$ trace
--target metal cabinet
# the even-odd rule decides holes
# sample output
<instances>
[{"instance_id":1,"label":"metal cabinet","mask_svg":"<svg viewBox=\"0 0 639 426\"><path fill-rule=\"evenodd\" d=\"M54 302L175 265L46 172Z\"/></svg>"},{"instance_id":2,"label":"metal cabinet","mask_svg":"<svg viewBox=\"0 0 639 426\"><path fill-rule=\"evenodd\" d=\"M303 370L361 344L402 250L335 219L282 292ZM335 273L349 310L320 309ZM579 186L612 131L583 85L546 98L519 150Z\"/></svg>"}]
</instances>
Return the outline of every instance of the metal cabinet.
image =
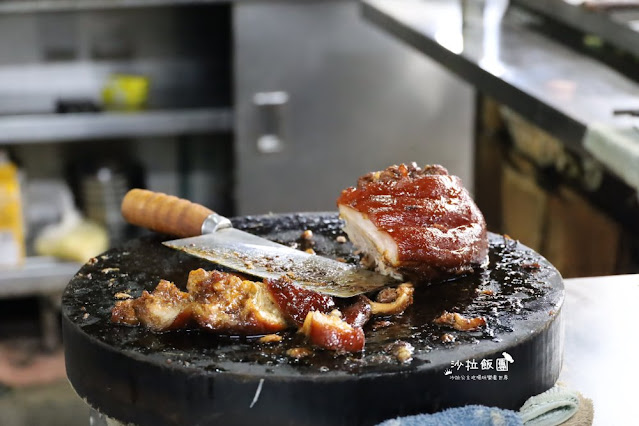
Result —
<instances>
[{"instance_id":1,"label":"metal cabinet","mask_svg":"<svg viewBox=\"0 0 639 426\"><path fill-rule=\"evenodd\" d=\"M353 184L360 174L400 162L441 163L463 179L467 186L472 187L472 156L473 90L427 58L395 41L362 21L356 1L278 2L236 2L233 11L235 91L235 200L238 214L295 211L334 210L336 199L342 189Z\"/></svg>"}]
</instances>

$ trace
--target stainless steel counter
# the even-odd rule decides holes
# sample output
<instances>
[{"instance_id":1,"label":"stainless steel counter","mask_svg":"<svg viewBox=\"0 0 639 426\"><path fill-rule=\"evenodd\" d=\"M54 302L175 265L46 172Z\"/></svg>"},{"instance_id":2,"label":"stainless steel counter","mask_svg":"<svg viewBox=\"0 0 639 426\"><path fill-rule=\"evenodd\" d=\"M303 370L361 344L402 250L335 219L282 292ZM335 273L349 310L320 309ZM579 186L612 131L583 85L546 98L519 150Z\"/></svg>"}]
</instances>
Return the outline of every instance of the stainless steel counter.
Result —
<instances>
[{"instance_id":1,"label":"stainless steel counter","mask_svg":"<svg viewBox=\"0 0 639 426\"><path fill-rule=\"evenodd\" d=\"M595 34L603 40L618 48L628 51L639 56L639 42L637 44L639 24L639 12L630 2L626 3L626 8L622 7L624 2L618 2L617 7L606 7L605 1L600 3L600 9L584 7L581 3L569 0L512 0L514 4L518 4L536 12L566 24L588 34ZM598 2L591 2L596 6Z\"/></svg>"},{"instance_id":2,"label":"stainless steel counter","mask_svg":"<svg viewBox=\"0 0 639 426\"><path fill-rule=\"evenodd\" d=\"M636 108L639 100L639 85L603 64L554 41L531 27L536 23L532 16L511 6L502 21L496 16L470 16L463 28L460 2L436 0L363 0L362 5L363 14L366 19L435 60L474 85L480 91L506 105L577 150L582 150L582 140L588 125L595 122L614 127L627 125L627 119L613 116L614 109Z\"/></svg>"},{"instance_id":3,"label":"stainless steel counter","mask_svg":"<svg viewBox=\"0 0 639 426\"><path fill-rule=\"evenodd\" d=\"M565 280L566 294L564 313L566 332L564 366L559 380L592 400L594 405L594 425L624 425L636 422L636 387L639 382L639 370L635 364L635 356L639 349L639 341L636 337L636 311L639 298L639 274L601 277L570 279Z\"/></svg>"}]
</instances>

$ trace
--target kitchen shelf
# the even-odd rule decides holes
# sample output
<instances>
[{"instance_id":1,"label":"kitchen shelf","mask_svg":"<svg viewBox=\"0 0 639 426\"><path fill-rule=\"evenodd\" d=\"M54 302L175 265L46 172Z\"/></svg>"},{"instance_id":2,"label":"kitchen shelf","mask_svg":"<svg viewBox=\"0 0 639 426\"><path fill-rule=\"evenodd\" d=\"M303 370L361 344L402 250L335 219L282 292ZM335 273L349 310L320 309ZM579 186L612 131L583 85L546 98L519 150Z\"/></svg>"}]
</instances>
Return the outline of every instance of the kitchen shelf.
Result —
<instances>
[{"instance_id":1,"label":"kitchen shelf","mask_svg":"<svg viewBox=\"0 0 639 426\"><path fill-rule=\"evenodd\" d=\"M61 261L51 257L39 257L28 257L23 265L15 267L5 268L0 268L0 299L7 298L57 294L62 292L68 283L82 265L75 262L71 262Z\"/></svg>"},{"instance_id":2,"label":"kitchen shelf","mask_svg":"<svg viewBox=\"0 0 639 426\"><path fill-rule=\"evenodd\" d=\"M562 141L569 147L579 152L584 152L583 139L589 126L595 123L621 130L630 124L629 118L613 114L616 109L636 109L639 96L639 85L606 65L557 42L535 28L539 22L538 18L512 5L503 20L491 28L483 26L481 16L463 26L460 3L440 0L363 0L362 5L364 18L435 60L476 87L478 91L509 107Z\"/></svg>"},{"instance_id":3,"label":"kitchen shelf","mask_svg":"<svg viewBox=\"0 0 639 426\"><path fill-rule=\"evenodd\" d=\"M220 0L16 0L0 0L0 14L7 13L57 12L62 11L110 9L151 7L174 6L197 4L228 3L228 1Z\"/></svg>"},{"instance_id":4,"label":"kitchen shelf","mask_svg":"<svg viewBox=\"0 0 639 426\"><path fill-rule=\"evenodd\" d=\"M230 108L201 108L199 109L166 110L123 113L106 112L96 113L50 114L4 116L0 116L0 144L15 144L49 142L79 141L112 138L126 138L164 136L174 136L233 131L233 114Z\"/></svg>"}]
</instances>

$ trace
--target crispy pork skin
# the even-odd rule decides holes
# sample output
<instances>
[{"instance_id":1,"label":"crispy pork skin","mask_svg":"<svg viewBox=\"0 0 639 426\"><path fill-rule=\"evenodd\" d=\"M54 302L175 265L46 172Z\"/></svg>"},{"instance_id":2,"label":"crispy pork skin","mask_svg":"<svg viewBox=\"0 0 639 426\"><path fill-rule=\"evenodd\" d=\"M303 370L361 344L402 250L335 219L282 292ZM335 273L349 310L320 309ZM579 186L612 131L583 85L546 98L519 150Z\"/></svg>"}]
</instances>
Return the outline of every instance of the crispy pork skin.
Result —
<instances>
[{"instance_id":1,"label":"crispy pork skin","mask_svg":"<svg viewBox=\"0 0 639 426\"><path fill-rule=\"evenodd\" d=\"M265 334L277 332L286 328L287 324L266 286L263 282L256 282L242 279L236 275L215 271L208 272L201 268L190 273L187 283L187 288L193 299L192 311L195 322L201 327L222 333L246 335Z\"/></svg>"},{"instance_id":2,"label":"crispy pork skin","mask_svg":"<svg viewBox=\"0 0 639 426\"><path fill-rule=\"evenodd\" d=\"M297 285L287 276L283 276L276 280L266 280L267 286L280 310L290 322L294 323L297 327L301 327L310 311L316 311L324 313L330 312L335 306L334 300L331 296L322 294L311 290L305 289Z\"/></svg>"},{"instance_id":3,"label":"crispy pork skin","mask_svg":"<svg viewBox=\"0 0 639 426\"><path fill-rule=\"evenodd\" d=\"M340 215L345 221L345 231L354 245L365 254L364 260L380 272L401 279L408 278L416 282L446 278L452 275L465 273L486 262L488 250L487 230L484 218L458 177L449 175L445 168L438 165L421 168L413 163L395 166L360 177L356 186L345 189L337 200Z\"/></svg>"},{"instance_id":4,"label":"crispy pork skin","mask_svg":"<svg viewBox=\"0 0 639 426\"><path fill-rule=\"evenodd\" d=\"M281 337L273 334L288 328L297 328L313 346L341 352L359 352L363 350L365 342L363 327L373 315L399 315L412 303L413 286L409 283L402 284L396 289L386 289L380 293L381 301L373 302L363 294L342 304L343 312L337 309L333 297L302 288L294 284L288 277L260 282L245 280L235 274L199 269L189 273L186 292L180 290L172 282L161 280L153 292L144 291L140 297L117 300L110 316L113 323L131 325L143 325L156 333L184 327L190 324L221 334L238 335L267 335L260 342L269 343L280 341ZM126 293L117 293L116 298L131 297Z\"/></svg>"},{"instance_id":5,"label":"crispy pork skin","mask_svg":"<svg viewBox=\"0 0 639 426\"><path fill-rule=\"evenodd\" d=\"M134 300L128 300L122 300L117 302L112 310L111 315L111 321L114 323L124 324L134 326L141 324L135 312L134 304Z\"/></svg>"},{"instance_id":6,"label":"crispy pork skin","mask_svg":"<svg viewBox=\"0 0 639 426\"><path fill-rule=\"evenodd\" d=\"M156 332L183 327L192 321L201 327L219 333L237 335L256 335L273 333L287 328L288 323L278 308L265 283L244 280L236 275L217 271L209 272L201 269L190 272L187 283L187 292L181 291L172 283L162 279L153 292L144 291L139 298L118 301L112 311L112 322L133 325L141 324Z\"/></svg>"},{"instance_id":7,"label":"crispy pork skin","mask_svg":"<svg viewBox=\"0 0 639 426\"><path fill-rule=\"evenodd\" d=\"M299 332L304 334L312 344L326 349L344 352L362 352L365 342L365 336L361 327L354 327L349 324L338 316L313 311L308 313L306 318Z\"/></svg>"},{"instance_id":8,"label":"crispy pork skin","mask_svg":"<svg viewBox=\"0 0 639 426\"><path fill-rule=\"evenodd\" d=\"M157 332L171 329L180 328L186 325L190 318L190 308L191 302L188 293L182 292L172 283L162 279L153 292L144 291L139 298L118 301L112 312L112 321L135 326L138 322L150 329Z\"/></svg>"}]
</instances>

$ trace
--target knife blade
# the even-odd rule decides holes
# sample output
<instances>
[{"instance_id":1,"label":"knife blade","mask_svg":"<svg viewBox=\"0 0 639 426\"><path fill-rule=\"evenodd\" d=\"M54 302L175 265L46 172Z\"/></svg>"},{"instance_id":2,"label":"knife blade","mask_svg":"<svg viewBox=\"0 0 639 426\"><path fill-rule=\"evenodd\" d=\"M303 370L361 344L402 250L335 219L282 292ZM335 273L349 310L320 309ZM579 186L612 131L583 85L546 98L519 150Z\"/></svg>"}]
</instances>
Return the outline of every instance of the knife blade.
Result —
<instances>
[{"instance_id":1,"label":"knife blade","mask_svg":"<svg viewBox=\"0 0 639 426\"><path fill-rule=\"evenodd\" d=\"M387 286L397 284L397 280L357 266L344 263L318 255L307 253L234 228L228 219L200 205L173 196L140 189L133 189L127 193L122 202L122 214L129 223L160 232L187 238L163 242L164 245L210 261L242 273L266 279L276 279L286 275L295 283L307 289L339 297L351 297Z\"/></svg>"}]
</instances>

